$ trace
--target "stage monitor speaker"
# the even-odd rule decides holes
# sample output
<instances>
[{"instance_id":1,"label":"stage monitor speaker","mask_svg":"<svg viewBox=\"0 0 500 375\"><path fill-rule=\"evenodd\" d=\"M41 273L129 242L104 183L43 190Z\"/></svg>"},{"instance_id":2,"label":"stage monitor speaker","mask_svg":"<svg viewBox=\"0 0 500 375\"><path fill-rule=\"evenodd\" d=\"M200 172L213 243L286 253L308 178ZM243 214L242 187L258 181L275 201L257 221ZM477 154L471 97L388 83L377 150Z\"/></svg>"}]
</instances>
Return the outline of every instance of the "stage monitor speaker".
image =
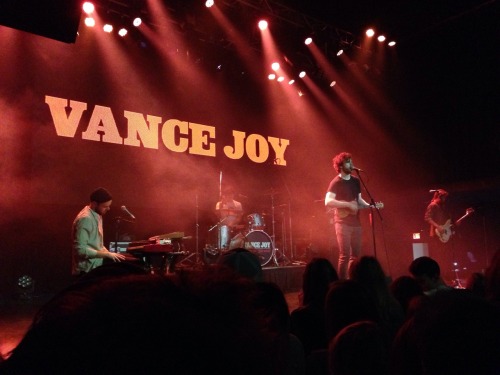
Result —
<instances>
[{"instance_id":1,"label":"stage monitor speaker","mask_svg":"<svg viewBox=\"0 0 500 375\"><path fill-rule=\"evenodd\" d=\"M60 41L67 43L75 43L82 10L80 0L0 0L0 25L2 25Z\"/></svg>"}]
</instances>

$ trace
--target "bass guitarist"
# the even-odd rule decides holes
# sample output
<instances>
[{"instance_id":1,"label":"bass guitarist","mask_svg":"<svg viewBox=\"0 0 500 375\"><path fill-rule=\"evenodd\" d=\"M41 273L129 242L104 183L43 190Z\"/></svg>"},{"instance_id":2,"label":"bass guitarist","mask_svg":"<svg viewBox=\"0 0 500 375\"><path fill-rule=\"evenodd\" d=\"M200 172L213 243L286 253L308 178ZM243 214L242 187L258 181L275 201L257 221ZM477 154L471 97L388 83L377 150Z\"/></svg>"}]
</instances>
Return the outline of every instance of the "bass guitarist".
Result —
<instances>
[{"instance_id":1,"label":"bass guitarist","mask_svg":"<svg viewBox=\"0 0 500 375\"><path fill-rule=\"evenodd\" d=\"M338 273L340 279L346 279L348 274L348 269L356 258L360 256L362 241L362 229L359 217L359 209L371 207L361 196L361 187L360 180L352 174L354 168L351 153L343 152L333 157L333 167L338 174L330 183L325 198L325 205L327 209L333 209L334 215L335 231L339 248Z\"/></svg>"}]
</instances>

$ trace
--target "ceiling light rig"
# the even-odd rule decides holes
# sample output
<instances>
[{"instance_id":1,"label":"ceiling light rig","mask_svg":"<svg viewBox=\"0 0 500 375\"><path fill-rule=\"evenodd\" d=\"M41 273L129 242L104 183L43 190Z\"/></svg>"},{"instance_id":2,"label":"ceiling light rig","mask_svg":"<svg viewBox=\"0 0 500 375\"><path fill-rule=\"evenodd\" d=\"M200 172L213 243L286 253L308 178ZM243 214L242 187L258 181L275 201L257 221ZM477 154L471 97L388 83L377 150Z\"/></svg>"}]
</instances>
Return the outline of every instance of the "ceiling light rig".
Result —
<instances>
[{"instance_id":1,"label":"ceiling light rig","mask_svg":"<svg viewBox=\"0 0 500 375\"><path fill-rule=\"evenodd\" d=\"M387 41L387 37L383 34L379 34L377 37L377 41L381 43L387 42L388 47L393 47L396 45L396 41L394 40ZM374 37L376 33L374 29L373 28L369 28L365 31L365 35L369 38L370 38Z\"/></svg>"},{"instance_id":2,"label":"ceiling light rig","mask_svg":"<svg viewBox=\"0 0 500 375\"><path fill-rule=\"evenodd\" d=\"M121 37L128 35L129 31L132 27L138 28L143 24L143 20L141 16L141 7L137 6L131 6L132 9L125 12L109 7L108 8L100 7L101 16L104 20L103 31L110 34L117 30L117 34ZM84 22L87 27L93 27L96 25L95 14L99 12L95 4L87 1L82 4L82 8L86 16Z\"/></svg>"},{"instance_id":3,"label":"ceiling light rig","mask_svg":"<svg viewBox=\"0 0 500 375\"><path fill-rule=\"evenodd\" d=\"M289 60L285 56L285 61L272 66L267 78L279 82L286 82L290 85L302 85L299 78L304 78L306 74L312 79L316 80L325 88L334 86L335 82L318 72L318 67L309 53L296 52L300 49L301 42L306 44L311 52L311 48L322 50L329 63L334 63L343 54L349 53L352 48L362 49L361 38L351 33L310 17L292 9L283 6L272 0L266 9L246 1L238 1L237 5L245 10L252 7L255 12L246 12L245 26L250 30L255 30L256 25L263 31L269 28L271 22L276 23L273 33L278 42L281 36L285 43L291 43ZM97 15L107 24L106 29L108 33L118 36L127 37L133 35L140 38L142 34L138 32L133 32L134 27L140 27L144 24L149 24L148 9L144 0L97 0L93 2L87 1L82 5L86 16L85 24L90 27L95 27ZM219 38L214 42L211 29L200 22L197 26L196 32L200 41L205 42L217 43L221 48L234 48L234 43L223 42L224 38ZM192 12L190 7L179 1L179 11L173 12L172 22L181 25L185 24L184 16L189 17ZM296 30L308 30L307 34L290 38L290 30L282 26L290 26ZM207 8L215 6L215 1L208 0L200 3L202 12L204 8L203 3ZM379 43L394 47L395 41L386 39ZM377 37L378 33L373 27L367 34L368 37ZM258 50L261 43L249 41L250 45L255 46ZM190 30L180 27L179 32L185 33ZM227 4L229 0L220 0L218 4ZM258 13L262 18L254 18L250 15ZM151 24L152 29L162 26ZM279 35L280 30L287 30L284 34ZM295 66L300 66L301 71L299 76L299 71ZM101 23L96 31L102 30ZM286 45L277 44L286 49Z\"/></svg>"}]
</instances>

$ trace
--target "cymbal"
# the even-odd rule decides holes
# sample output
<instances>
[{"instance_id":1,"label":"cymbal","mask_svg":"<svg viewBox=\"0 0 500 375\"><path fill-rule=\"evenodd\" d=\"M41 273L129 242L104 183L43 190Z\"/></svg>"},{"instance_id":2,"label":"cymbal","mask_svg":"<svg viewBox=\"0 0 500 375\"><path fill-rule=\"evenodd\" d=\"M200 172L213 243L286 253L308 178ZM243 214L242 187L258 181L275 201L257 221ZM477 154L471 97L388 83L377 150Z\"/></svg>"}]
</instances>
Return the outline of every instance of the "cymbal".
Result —
<instances>
[{"instance_id":1,"label":"cymbal","mask_svg":"<svg viewBox=\"0 0 500 375\"><path fill-rule=\"evenodd\" d=\"M149 240L153 240L160 239L158 240L165 239L170 239L183 238L184 236L184 232L173 232L171 233L163 234L155 236L150 237Z\"/></svg>"}]
</instances>

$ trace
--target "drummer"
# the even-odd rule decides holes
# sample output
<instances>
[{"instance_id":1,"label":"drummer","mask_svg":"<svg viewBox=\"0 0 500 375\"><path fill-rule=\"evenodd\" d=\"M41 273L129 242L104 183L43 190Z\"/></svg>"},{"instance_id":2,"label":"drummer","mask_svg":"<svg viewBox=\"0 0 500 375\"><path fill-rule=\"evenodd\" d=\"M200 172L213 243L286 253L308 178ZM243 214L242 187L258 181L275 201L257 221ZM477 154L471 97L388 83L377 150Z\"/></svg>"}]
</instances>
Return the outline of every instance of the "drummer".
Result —
<instances>
[{"instance_id":1,"label":"drummer","mask_svg":"<svg viewBox=\"0 0 500 375\"><path fill-rule=\"evenodd\" d=\"M231 230L236 229L243 215L243 211L242 204L234 199L235 194L233 187L227 185L221 193L221 200L216 205L215 210L218 217L220 225L219 232L219 248L222 250L227 250L229 246Z\"/></svg>"}]
</instances>

